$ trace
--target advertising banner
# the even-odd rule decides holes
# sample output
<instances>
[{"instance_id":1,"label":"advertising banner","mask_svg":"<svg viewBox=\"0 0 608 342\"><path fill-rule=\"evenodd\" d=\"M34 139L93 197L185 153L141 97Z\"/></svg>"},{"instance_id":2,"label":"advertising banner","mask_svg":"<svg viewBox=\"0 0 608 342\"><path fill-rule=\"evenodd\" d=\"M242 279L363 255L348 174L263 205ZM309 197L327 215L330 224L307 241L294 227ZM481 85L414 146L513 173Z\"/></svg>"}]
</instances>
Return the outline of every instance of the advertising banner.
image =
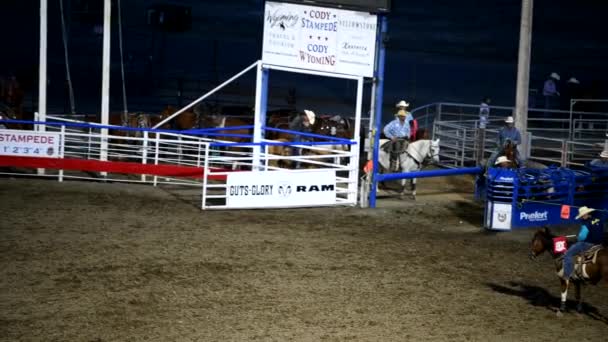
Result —
<instances>
[{"instance_id":1,"label":"advertising banner","mask_svg":"<svg viewBox=\"0 0 608 342\"><path fill-rule=\"evenodd\" d=\"M296 172L283 171L261 172L255 171L230 173L227 178L226 189L226 205L231 208L266 208L279 207L302 206L330 205L336 203L336 191L335 170L326 171Z\"/></svg>"},{"instance_id":2,"label":"advertising banner","mask_svg":"<svg viewBox=\"0 0 608 342\"><path fill-rule=\"evenodd\" d=\"M0 155L15 156L38 157L59 158L60 154L60 133L43 132L39 132L24 130L0 129Z\"/></svg>"},{"instance_id":3,"label":"advertising banner","mask_svg":"<svg viewBox=\"0 0 608 342\"><path fill-rule=\"evenodd\" d=\"M491 228L499 230L507 230L511 229L512 211L512 205L508 203L501 203L493 202L492 220L492 224Z\"/></svg>"},{"instance_id":4,"label":"advertising banner","mask_svg":"<svg viewBox=\"0 0 608 342\"><path fill-rule=\"evenodd\" d=\"M372 77L374 68L376 31L377 27L377 16L367 13L339 9L272 2L265 2L264 31L262 61L268 64L358 76Z\"/></svg>"}]
</instances>

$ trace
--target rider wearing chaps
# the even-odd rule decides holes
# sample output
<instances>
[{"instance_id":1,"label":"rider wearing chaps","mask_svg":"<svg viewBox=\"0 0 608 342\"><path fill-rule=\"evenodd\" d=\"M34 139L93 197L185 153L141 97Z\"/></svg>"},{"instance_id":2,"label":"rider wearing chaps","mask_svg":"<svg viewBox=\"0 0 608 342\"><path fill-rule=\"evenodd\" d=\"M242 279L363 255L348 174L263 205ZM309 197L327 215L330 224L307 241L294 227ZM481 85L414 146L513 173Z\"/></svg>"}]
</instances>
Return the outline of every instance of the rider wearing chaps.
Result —
<instances>
[{"instance_id":1,"label":"rider wearing chaps","mask_svg":"<svg viewBox=\"0 0 608 342\"><path fill-rule=\"evenodd\" d=\"M397 161L400 155L407 147L409 143L411 131L410 128L410 123L412 120L411 114L404 109L400 109L396 115L398 117L385 126L383 131L386 137L391 140L388 149L390 152L390 160L391 164L390 169L394 170L398 168Z\"/></svg>"}]
</instances>

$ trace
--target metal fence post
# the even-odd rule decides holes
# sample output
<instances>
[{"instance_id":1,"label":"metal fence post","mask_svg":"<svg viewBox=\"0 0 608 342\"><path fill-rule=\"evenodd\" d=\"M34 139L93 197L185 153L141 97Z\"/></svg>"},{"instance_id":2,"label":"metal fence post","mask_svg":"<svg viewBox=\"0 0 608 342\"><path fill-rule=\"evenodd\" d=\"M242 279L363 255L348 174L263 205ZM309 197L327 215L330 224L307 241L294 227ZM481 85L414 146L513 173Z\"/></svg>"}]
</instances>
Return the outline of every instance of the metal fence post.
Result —
<instances>
[{"instance_id":1,"label":"metal fence post","mask_svg":"<svg viewBox=\"0 0 608 342\"><path fill-rule=\"evenodd\" d=\"M462 142L462 146L461 157L460 166L463 167L464 167L466 151L466 144L467 130L465 127L462 132L463 133Z\"/></svg>"},{"instance_id":2,"label":"metal fence post","mask_svg":"<svg viewBox=\"0 0 608 342\"><path fill-rule=\"evenodd\" d=\"M442 104L443 103L438 103L437 105L436 112L437 110L436 114L435 121L441 121Z\"/></svg>"},{"instance_id":3,"label":"metal fence post","mask_svg":"<svg viewBox=\"0 0 608 342\"><path fill-rule=\"evenodd\" d=\"M562 143L561 150L561 160L560 162L562 167L567 167L568 163L568 142L563 140L562 139L561 145Z\"/></svg>"}]
</instances>

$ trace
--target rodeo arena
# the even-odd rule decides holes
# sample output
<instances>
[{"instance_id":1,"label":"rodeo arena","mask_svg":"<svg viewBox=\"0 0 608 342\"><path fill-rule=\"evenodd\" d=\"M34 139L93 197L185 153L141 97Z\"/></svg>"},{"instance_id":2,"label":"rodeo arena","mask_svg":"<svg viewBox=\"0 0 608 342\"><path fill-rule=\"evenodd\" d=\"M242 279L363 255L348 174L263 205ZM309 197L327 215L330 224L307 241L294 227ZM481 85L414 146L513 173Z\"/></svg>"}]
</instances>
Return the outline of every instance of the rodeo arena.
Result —
<instances>
[{"instance_id":1,"label":"rodeo arena","mask_svg":"<svg viewBox=\"0 0 608 342\"><path fill-rule=\"evenodd\" d=\"M406 98L383 97L389 10L388 1L351 2L367 5L345 6L338 1L264 1L263 49L259 61L242 60L243 67L217 85L193 95L188 103L168 105L153 112L131 112L127 106L128 85L122 71L122 111L110 111L110 66L110 45L123 64L120 1L104 0L102 104L97 114L75 112L71 87L71 113L47 113L47 21L52 15L46 0L41 0L39 83L36 111L28 114L23 108L23 95L13 79L3 80L0 119L0 183L2 264L0 341L241 341L258 340L473 341L552 341L559 339L606 341L608 334L608 252L604 233L608 210L608 111L585 110L608 102L606 98L571 98L569 111L534 108L524 100L513 107L441 102L412 107ZM287 76L303 80L343 80L351 93L351 112L337 113L318 105L280 106L272 102L273 80ZM248 83L252 94L238 106L216 104L235 82ZM393 126L383 118L383 109L396 115ZM395 134L405 122L409 136Z\"/></svg>"}]
</instances>

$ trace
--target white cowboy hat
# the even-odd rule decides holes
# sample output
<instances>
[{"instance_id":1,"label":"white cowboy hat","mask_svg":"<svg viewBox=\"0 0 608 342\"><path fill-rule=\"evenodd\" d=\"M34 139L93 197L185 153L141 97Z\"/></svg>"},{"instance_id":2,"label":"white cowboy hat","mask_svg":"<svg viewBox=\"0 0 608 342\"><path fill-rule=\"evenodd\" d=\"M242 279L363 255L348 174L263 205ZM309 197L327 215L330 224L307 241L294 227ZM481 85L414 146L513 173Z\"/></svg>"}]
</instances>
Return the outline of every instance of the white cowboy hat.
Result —
<instances>
[{"instance_id":1,"label":"white cowboy hat","mask_svg":"<svg viewBox=\"0 0 608 342\"><path fill-rule=\"evenodd\" d=\"M304 110L304 113L307 117L311 125L313 125L315 121L316 116L314 112L309 110Z\"/></svg>"},{"instance_id":2,"label":"white cowboy hat","mask_svg":"<svg viewBox=\"0 0 608 342\"><path fill-rule=\"evenodd\" d=\"M600 153L600 158L608 158L608 150L605 150Z\"/></svg>"},{"instance_id":3,"label":"white cowboy hat","mask_svg":"<svg viewBox=\"0 0 608 342\"><path fill-rule=\"evenodd\" d=\"M394 115L398 116L402 116L406 117L408 114L408 112L402 109L400 110Z\"/></svg>"},{"instance_id":4,"label":"white cowboy hat","mask_svg":"<svg viewBox=\"0 0 608 342\"><path fill-rule=\"evenodd\" d=\"M514 120L512 116L508 116L505 120L505 123L514 123Z\"/></svg>"},{"instance_id":5,"label":"white cowboy hat","mask_svg":"<svg viewBox=\"0 0 608 342\"><path fill-rule=\"evenodd\" d=\"M499 157L498 157L494 165L498 165L502 163L511 163L511 159L510 161L506 156L501 156Z\"/></svg>"},{"instance_id":6,"label":"white cowboy hat","mask_svg":"<svg viewBox=\"0 0 608 342\"><path fill-rule=\"evenodd\" d=\"M553 72L552 72L550 76L550 77L555 79L559 81L560 80L560 76L557 73Z\"/></svg>"},{"instance_id":7,"label":"white cowboy hat","mask_svg":"<svg viewBox=\"0 0 608 342\"><path fill-rule=\"evenodd\" d=\"M405 107L405 108L409 107L409 103L403 100L400 101L400 102L396 104L397 109L398 108L401 107Z\"/></svg>"},{"instance_id":8,"label":"white cowboy hat","mask_svg":"<svg viewBox=\"0 0 608 342\"><path fill-rule=\"evenodd\" d=\"M567 84L568 83L580 84L580 83L576 78L572 77L568 80Z\"/></svg>"},{"instance_id":9,"label":"white cowboy hat","mask_svg":"<svg viewBox=\"0 0 608 342\"><path fill-rule=\"evenodd\" d=\"M590 213L596 210L597 209L589 208L586 206L584 206L578 209L579 214L576 217L576 219L578 219L585 215Z\"/></svg>"}]
</instances>

